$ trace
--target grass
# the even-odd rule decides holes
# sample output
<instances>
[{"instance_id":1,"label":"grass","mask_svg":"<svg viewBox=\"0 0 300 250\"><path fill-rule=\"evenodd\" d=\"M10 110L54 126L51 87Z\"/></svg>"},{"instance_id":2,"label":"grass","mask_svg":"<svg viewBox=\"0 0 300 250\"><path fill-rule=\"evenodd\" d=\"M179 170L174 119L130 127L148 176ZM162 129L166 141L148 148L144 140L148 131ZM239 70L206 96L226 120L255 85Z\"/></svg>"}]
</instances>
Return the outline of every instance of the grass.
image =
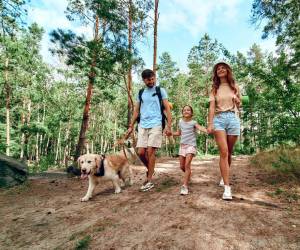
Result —
<instances>
[{"instance_id":1,"label":"grass","mask_svg":"<svg viewBox=\"0 0 300 250\"><path fill-rule=\"evenodd\" d=\"M275 197L286 200L288 202L298 202L300 199L300 195L298 190L300 178L300 147L282 147L269 151L257 153L251 160L251 165L255 167L260 168L266 171L266 174L264 174L264 180L268 183L275 185L275 190L271 192L266 193L271 197Z\"/></svg>"},{"instance_id":2,"label":"grass","mask_svg":"<svg viewBox=\"0 0 300 250\"><path fill-rule=\"evenodd\" d=\"M267 170L267 171L285 181L288 179L291 180L295 180L300 181L300 146L292 148L290 147L282 147L269 151L259 153L254 156L251 161L251 165L260 168Z\"/></svg>"},{"instance_id":3,"label":"grass","mask_svg":"<svg viewBox=\"0 0 300 250\"><path fill-rule=\"evenodd\" d=\"M22 183L22 184L14 186L8 189L3 189L5 194L10 195L21 194L21 193L30 191L31 185L30 187L30 182L27 178L27 180Z\"/></svg>"},{"instance_id":4,"label":"grass","mask_svg":"<svg viewBox=\"0 0 300 250\"><path fill-rule=\"evenodd\" d=\"M294 191L289 189L290 190L286 190L282 188L278 188L273 192L268 192L267 194L272 197L277 197L282 198L289 202L296 202L300 199L300 195L298 194Z\"/></svg>"},{"instance_id":5,"label":"grass","mask_svg":"<svg viewBox=\"0 0 300 250\"><path fill-rule=\"evenodd\" d=\"M86 236L82 239L77 242L75 248L75 250L81 250L88 249L91 239L91 237L92 236L88 235Z\"/></svg>"}]
</instances>

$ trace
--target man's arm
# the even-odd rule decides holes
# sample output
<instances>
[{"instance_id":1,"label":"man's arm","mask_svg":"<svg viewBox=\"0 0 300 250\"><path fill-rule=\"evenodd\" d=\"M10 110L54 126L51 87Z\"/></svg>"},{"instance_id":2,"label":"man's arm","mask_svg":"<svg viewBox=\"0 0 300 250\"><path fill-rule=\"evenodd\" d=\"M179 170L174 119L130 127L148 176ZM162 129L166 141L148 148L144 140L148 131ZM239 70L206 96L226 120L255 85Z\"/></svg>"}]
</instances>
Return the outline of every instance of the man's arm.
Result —
<instances>
[{"instance_id":1,"label":"man's arm","mask_svg":"<svg viewBox=\"0 0 300 250\"><path fill-rule=\"evenodd\" d=\"M167 124L166 135L169 136L173 133L171 133L171 128L172 118L169 104L167 99L163 99L162 102L163 100L163 104L166 112L167 120Z\"/></svg>"},{"instance_id":2,"label":"man's arm","mask_svg":"<svg viewBox=\"0 0 300 250\"><path fill-rule=\"evenodd\" d=\"M137 103L135 104L132 118L127 131L127 135L128 135L133 131L134 125L136 121L138 116L139 116L140 110L140 104L139 102L135 102Z\"/></svg>"}]
</instances>

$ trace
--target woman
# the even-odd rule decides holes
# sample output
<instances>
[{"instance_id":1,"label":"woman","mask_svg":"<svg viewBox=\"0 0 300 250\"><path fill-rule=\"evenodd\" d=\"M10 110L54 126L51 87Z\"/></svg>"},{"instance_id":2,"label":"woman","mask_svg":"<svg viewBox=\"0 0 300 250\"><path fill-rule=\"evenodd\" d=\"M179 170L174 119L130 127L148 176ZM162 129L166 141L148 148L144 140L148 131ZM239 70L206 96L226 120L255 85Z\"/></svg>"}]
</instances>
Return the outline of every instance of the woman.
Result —
<instances>
[{"instance_id":1,"label":"woman","mask_svg":"<svg viewBox=\"0 0 300 250\"><path fill-rule=\"evenodd\" d=\"M230 66L223 62L215 64L213 71L213 81L212 90L209 97L210 102L208 120L208 127L207 129L208 133L213 133L219 150L220 158L219 164L222 178L220 182L220 186L224 186L224 192L222 198L225 200L231 200L232 198L231 189L229 185L229 168L231 164L231 158L234 145L240 134L240 122L237 113L241 103L241 97L239 89L232 75L232 70Z\"/></svg>"}]
</instances>

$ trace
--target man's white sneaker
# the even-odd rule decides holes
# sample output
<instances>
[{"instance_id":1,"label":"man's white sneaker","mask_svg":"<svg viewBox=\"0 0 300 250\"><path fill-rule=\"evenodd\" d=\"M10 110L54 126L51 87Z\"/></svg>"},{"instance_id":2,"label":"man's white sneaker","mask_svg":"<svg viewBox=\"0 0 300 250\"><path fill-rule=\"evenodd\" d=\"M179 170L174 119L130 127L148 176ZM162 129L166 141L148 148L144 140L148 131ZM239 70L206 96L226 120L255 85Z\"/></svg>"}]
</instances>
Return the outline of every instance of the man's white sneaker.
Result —
<instances>
[{"instance_id":1,"label":"man's white sneaker","mask_svg":"<svg viewBox=\"0 0 300 250\"><path fill-rule=\"evenodd\" d=\"M231 187L226 185L224 187L224 192L222 198L224 200L232 200L232 198Z\"/></svg>"},{"instance_id":2,"label":"man's white sneaker","mask_svg":"<svg viewBox=\"0 0 300 250\"><path fill-rule=\"evenodd\" d=\"M180 194L183 195L187 195L188 194L188 190L187 186L183 185L182 185L180 189Z\"/></svg>"},{"instance_id":3,"label":"man's white sneaker","mask_svg":"<svg viewBox=\"0 0 300 250\"><path fill-rule=\"evenodd\" d=\"M147 191L153 188L154 186L155 185L151 182L147 182L143 184L140 189L142 191Z\"/></svg>"},{"instance_id":4,"label":"man's white sneaker","mask_svg":"<svg viewBox=\"0 0 300 250\"><path fill-rule=\"evenodd\" d=\"M224 187L224 181L222 177L219 183L219 186L222 187Z\"/></svg>"}]
</instances>

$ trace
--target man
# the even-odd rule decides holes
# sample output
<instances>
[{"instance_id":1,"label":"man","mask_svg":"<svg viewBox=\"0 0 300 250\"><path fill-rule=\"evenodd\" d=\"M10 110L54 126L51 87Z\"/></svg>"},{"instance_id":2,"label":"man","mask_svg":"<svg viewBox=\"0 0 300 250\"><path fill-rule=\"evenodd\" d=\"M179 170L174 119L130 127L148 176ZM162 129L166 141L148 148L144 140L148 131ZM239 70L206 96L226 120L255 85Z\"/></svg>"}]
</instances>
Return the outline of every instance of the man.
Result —
<instances>
[{"instance_id":1,"label":"man","mask_svg":"<svg viewBox=\"0 0 300 250\"><path fill-rule=\"evenodd\" d=\"M135 123L140 114L140 123L138 129L138 138L137 142L138 154L141 160L147 168L147 179L141 187L140 191L147 191L155 187L152 181L152 177L154 172L156 156L155 155L157 149L161 147L162 141L162 122L163 120L159 95L156 85L156 77L153 71L149 69L147 69L142 72L142 79L146 86L146 88L140 91L137 97L137 102L134 109L132 120L128 129L127 134L131 134ZM165 132L167 136L171 136L171 114L166 92L164 88L159 88L164 109L166 113L167 121Z\"/></svg>"}]
</instances>

